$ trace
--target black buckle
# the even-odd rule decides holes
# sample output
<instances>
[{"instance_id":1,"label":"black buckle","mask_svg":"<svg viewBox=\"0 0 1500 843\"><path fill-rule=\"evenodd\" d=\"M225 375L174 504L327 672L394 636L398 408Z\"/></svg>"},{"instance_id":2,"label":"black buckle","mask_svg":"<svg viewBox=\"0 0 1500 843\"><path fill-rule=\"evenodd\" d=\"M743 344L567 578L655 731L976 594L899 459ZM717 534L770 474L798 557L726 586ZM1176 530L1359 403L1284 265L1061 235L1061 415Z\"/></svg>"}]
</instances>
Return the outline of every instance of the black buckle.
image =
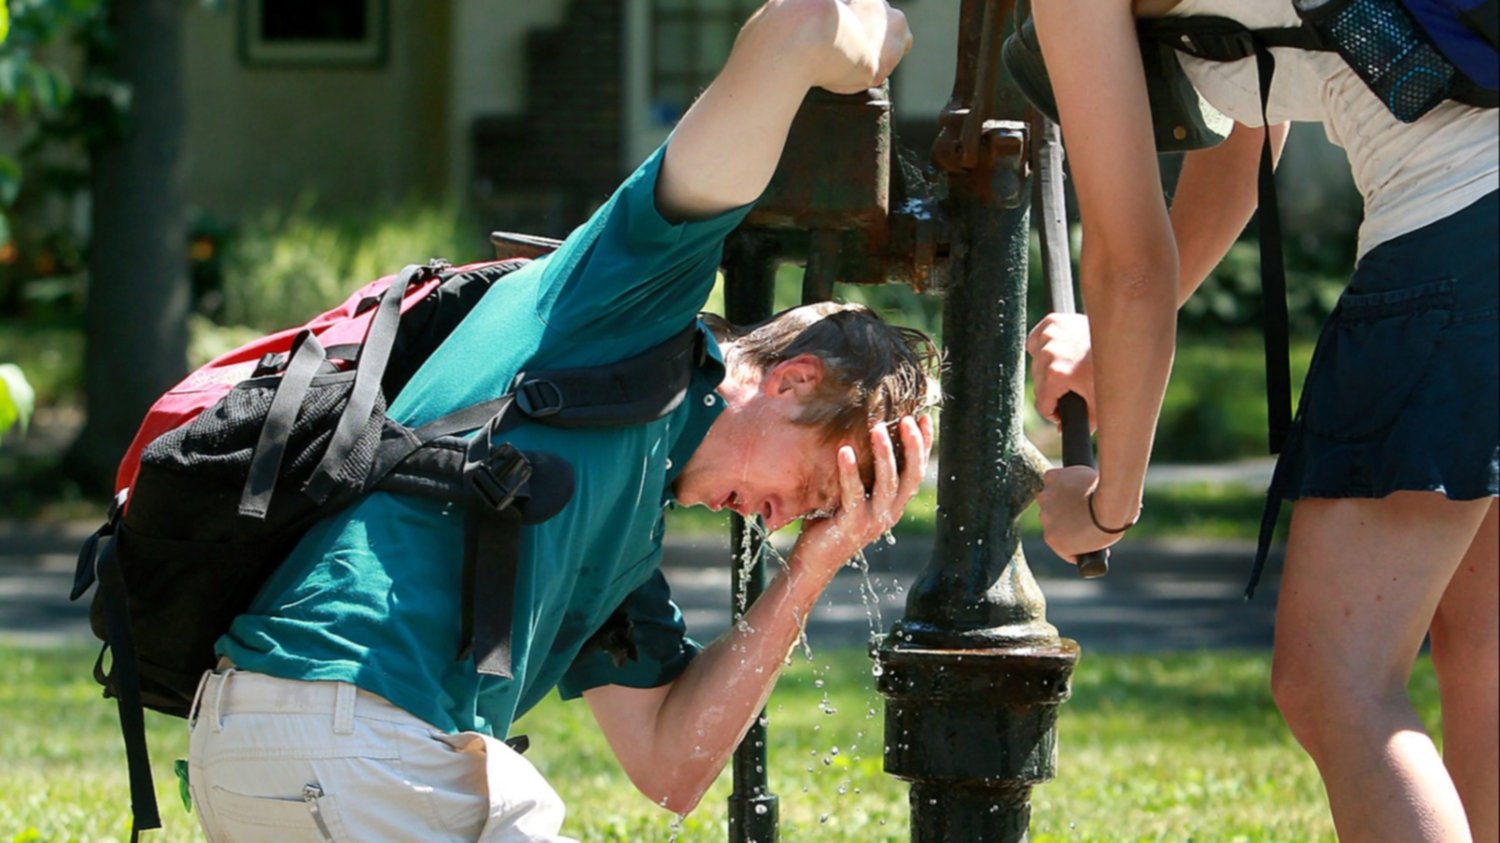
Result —
<instances>
[{"instance_id":1,"label":"black buckle","mask_svg":"<svg viewBox=\"0 0 1500 843\"><path fill-rule=\"evenodd\" d=\"M255 378L282 373L288 364L289 357L288 353L268 352L261 357L252 373L251 377Z\"/></svg>"},{"instance_id":2,"label":"black buckle","mask_svg":"<svg viewBox=\"0 0 1500 843\"><path fill-rule=\"evenodd\" d=\"M560 388L551 381L539 378L526 380L517 384L514 389L515 403L524 414L532 418L541 418L557 414L564 407L564 397Z\"/></svg>"},{"instance_id":3,"label":"black buckle","mask_svg":"<svg viewBox=\"0 0 1500 843\"><path fill-rule=\"evenodd\" d=\"M475 464L466 472L468 483L483 502L495 511L501 511L513 504L518 493L532 476L532 465L525 455L507 443L501 445L483 462Z\"/></svg>"},{"instance_id":4,"label":"black buckle","mask_svg":"<svg viewBox=\"0 0 1500 843\"><path fill-rule=\"evenodd\" d=\"M130 487L123 488L112 498L107 511L107 522L112 531L118 524L123 516L130 492Z\"/></svg>"},{"instance_id":5,"label":"black buckle","mask_svg":"<svg viewBox=\"0 0 1500 843\"><path fill-rule=\"evenodd\" d=\"M1256 52L1256 39L1252 30L1235 20L1214 16L1199 16L1186 18L1166 18L1144 19L1137 25L1142 36L1197 58L1219 62L1237 60L1253 56Z\"/></svg>"},{"instance_id":6,"label":"black buckle","mask_svg":"<svg viewBox=\"0 0 1500 843\"><path fill-rule=\"evenodd\" d=\"M1185 33L1181 35L1178 48L1192 56L1209 60L1222 61L1227 57L1238 59L1248 58L1255 54L1256 48L1254 37L1249 30L1243 28L1236 30L1213 31L1213 30Z\"/></svg>"}]
</instances>

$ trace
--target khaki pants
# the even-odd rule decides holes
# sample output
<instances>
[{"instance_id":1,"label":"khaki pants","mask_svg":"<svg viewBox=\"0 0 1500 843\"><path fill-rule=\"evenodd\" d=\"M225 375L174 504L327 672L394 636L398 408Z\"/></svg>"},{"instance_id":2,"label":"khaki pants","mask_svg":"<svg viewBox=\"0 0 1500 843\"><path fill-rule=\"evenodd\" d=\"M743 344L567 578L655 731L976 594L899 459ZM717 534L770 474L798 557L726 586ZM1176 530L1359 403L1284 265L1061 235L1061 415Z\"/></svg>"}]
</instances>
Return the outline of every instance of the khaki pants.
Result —
<instances>
[{"instance_id":1,"label":"khaki pants","mask_svg":"<svg viewBox=\"0 0 1500 843\"><path fill-rule=\"evenodd\" d=\"M503 742L477 733L445 734L378 696L345 683L286 680L228 668L205 674L190 721L189 779L193 805L211 843L322 841L481 841L485 843L566 842L558 833L564 816L562 801L537 770Z\"/></svg>"}]
</instances>

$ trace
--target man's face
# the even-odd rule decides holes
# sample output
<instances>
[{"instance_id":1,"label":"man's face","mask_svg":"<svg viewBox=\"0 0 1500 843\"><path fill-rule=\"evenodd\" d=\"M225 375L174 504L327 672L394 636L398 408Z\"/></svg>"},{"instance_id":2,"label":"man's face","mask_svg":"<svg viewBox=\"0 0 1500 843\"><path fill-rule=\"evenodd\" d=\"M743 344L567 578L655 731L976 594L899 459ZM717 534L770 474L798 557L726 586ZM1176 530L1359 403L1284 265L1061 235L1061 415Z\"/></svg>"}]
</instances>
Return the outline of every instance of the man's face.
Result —
<instances>
[{"instance_id":1,"label":"man's face","mask_svg":"<svg viewBox=\"0 0 1500 843\"><path fill-rule=\"evenodd\" d=\"M762 391L740 402L728 394L725 412L716 420L704 440L675 483L677 501L683 505L703 505L715 510L728 509L748 517L760 515L771 532L807 515L831 513L838 505L837 443L824 442L818 429L792 423L791 419L800 407L792 389L778 393Z\"/></svg>"}]
</instances>

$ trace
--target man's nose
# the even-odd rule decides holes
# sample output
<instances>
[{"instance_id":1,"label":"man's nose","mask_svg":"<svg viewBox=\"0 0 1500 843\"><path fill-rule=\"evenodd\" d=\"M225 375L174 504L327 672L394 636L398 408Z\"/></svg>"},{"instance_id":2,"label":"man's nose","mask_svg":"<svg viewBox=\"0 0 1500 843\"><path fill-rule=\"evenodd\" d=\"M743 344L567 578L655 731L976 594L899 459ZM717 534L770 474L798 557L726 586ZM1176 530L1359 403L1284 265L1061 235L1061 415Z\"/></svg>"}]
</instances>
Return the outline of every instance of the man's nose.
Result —
<instances>
[{"instance_id":1,"label":"man's nose","mask_svg":"<svg viewBox=\"0 0 1500 843\"><path fill-rule=\"evenodd\" d=\"M774 532L784 527L796 517L790 513L790 508L785 505L780 497L774 495L767 498L762 502L760 513L764 519L768 532Z\"/></svg>"}]
</instances>

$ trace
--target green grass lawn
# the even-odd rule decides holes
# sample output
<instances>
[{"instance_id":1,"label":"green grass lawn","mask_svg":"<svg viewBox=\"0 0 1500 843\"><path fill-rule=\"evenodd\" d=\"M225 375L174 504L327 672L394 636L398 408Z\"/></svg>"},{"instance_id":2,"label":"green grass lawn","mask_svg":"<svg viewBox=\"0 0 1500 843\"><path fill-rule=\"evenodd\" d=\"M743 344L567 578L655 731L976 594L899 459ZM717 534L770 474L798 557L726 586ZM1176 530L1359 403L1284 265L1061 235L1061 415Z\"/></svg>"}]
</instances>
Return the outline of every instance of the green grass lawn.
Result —
<instances>
[{"instance_id":1,"label":"green grass lawn","mask_svg":"<svg viewBox=\"0 0 1500 843\"><path fill-rule=\"evenodd\" d=\"M1068 841L1275 841L1333 840L1332 828L1316 771L1281 724L1267 692L1267 655L1097 656L1085 653L1075 673L1072 699L1061 711L1058 777L1033 791L1033 843ZM124 761L112 702L101 700L89 674L93 653L82 649L49 650L0 646L0 842L127 840L128 802ZM882 701L873 693L868 660L858 651L815 652L811 660L799 650L770 703L770 782L780 799L783 841L908 841L907 787L881 772ZM696 811L680 824L637 794L612 760L584 705L552 698L517 724L534 742L528 755L554 783L571 808L565 831L584 841L680 841L725 841L726 773ZM148 726L165 828L147 841L201 840L194 819L182 811L171 761L187 751L184 722L150 714ZM1427 724L1438 726L1435 684L1425 657L1413 683L1412 694Z\"/></svg>"}]
</instances>

